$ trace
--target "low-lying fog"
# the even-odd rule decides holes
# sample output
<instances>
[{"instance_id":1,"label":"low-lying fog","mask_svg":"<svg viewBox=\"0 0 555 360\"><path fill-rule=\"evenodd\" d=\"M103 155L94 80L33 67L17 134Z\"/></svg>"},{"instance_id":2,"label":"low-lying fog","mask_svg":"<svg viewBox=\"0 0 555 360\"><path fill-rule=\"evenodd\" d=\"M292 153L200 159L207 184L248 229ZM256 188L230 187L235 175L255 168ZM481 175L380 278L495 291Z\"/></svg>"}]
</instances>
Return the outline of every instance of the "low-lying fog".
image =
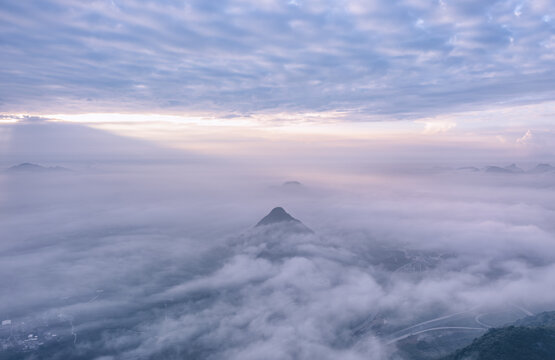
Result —
<instances>
[{"instance_id":1,"label":"low-lying fog","mask_svg":"<svg viewBox=\"0 0 555 360\"><path fill-rule=\"evenodd\" d=\"M384 359L408 356L398 350L398 343L412 332L411 327L431 320L433 327L458 327L476 337L488 327L500 325L531 313L555 309L555 172L511 174L460 170L428 171L434 164L424 165L421 172L367 170L340 174L328 168L318 173L257 172L256 167L210 158L194 157L178 161L108 160L110 148L97 149L104 155L101 159L63 161L29 158L28 148L1 158L6 169L21 162L36 162L44 166L65 166L72 171L3 171L0 176L0 274L0 312L4 353L14 356L18 337L34 335L49 358L148 359L170 358L207 359ZM291 232L286 223L254 228L255 224L275 206L280 206L315 232ZM440 322L461 314L469 317L454 325ZM20 357L32 357L35 352L30 344Z\"/></svg>"}]
</instances>

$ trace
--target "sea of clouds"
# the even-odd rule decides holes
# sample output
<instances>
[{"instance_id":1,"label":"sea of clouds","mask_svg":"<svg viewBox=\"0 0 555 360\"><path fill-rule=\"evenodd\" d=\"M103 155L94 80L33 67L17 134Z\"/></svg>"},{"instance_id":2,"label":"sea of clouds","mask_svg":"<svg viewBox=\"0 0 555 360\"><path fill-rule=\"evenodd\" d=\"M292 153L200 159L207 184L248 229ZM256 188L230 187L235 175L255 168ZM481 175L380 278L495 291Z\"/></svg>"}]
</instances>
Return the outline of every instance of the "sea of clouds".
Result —
<instances>
[{"instance_id":1,"label":"sea of clouds","mask_svg":"<svg viewBox=\"0 0 555 360\"><path fill-rule=\"evenodd\" d=\"M30 327L49 326L60 334L61 341L41 348L50 358L147 359L165 358L210 359L388 359L400 356L391 340L396 331L433 318L474 309L517 309L519 316L555 308L555 233L554 216L555 174L490 174L482 172L444 171L397 172L377 171L357 172L340 181L320 175L291 179L289 174L259 174L254 168L213 159L186 158L179 161L140 161L140 157L129 160L69 161L62 163L73 171L57 173L3 172L0 176L1 197L0 288L0 316ZM286 224L255 229L254 225L275 206L282 206L315 232L295 232ZM398 250L423 266L414 271L400 270L392 256ZM282 185L283 180L300 180L302 185ZM378 320L386 322L382 328L374 326Z\"/></svg>"}]
</instances>

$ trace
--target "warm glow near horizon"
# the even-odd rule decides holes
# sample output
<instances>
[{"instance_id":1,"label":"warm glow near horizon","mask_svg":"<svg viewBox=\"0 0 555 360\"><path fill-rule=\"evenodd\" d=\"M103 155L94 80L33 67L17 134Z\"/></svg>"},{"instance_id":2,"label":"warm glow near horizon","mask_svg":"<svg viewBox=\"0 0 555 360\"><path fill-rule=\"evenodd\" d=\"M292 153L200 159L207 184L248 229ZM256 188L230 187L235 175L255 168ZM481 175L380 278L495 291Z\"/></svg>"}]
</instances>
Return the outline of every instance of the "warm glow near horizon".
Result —
<instances>
[{"instance_id":1,"label":"warm glow near horizon","mask_svg":"<svg viewBox=\"0 0 555 360\"><path fill-rule=\"evenodd\" d=\"M431 117L390 121L350 121L348 114L335 112L303 113L263 113L240 117L225 118L212 114L199 114L109 113L63 114L23 115L5 116L3 120L6 124L19 122L36 121L77 124L107 131L122 136L138 138L172 148L190 150L213 155L278 154L284 147L296 151L310 152L325 151L325 147L358 148L374 152L383 149L419 147L460 147L505 150L508 157L548 151L552 145L544 140L549 135L549 115L555 106L553 102L497 108L492 110L481 110L439 115Z\"/></svg>"},{"instance_id":2,"label":"warm glow near horizon","mask_svg":"<svg viewBox=\"0 0 555 360\"><path fill-rule=\"evenodd\" d=\"M247 117L224 118L209 114L195 115L120 113L55 114L40 115L45 119L86 125L113 132L125 136L136 137L155 142L160 141L179 148L189 146L211 152L211 146L216 153L226 148L220 142L255 140L280 141L286 143L318 142L327 141L355 141L368 140L381 145L454 142L481 144L496 147L521 147L525 145L532 145L532 133L542 137L549 135L550 115L555 109L554 101L540 104L498 107L490 110L482 110L454 113L425 118L409 119L393 121L349 121L348 114L335 112L303 113L253 114ZM548 149L549 145L543 141L536 145Z\"/></svg>"}]
</instances>

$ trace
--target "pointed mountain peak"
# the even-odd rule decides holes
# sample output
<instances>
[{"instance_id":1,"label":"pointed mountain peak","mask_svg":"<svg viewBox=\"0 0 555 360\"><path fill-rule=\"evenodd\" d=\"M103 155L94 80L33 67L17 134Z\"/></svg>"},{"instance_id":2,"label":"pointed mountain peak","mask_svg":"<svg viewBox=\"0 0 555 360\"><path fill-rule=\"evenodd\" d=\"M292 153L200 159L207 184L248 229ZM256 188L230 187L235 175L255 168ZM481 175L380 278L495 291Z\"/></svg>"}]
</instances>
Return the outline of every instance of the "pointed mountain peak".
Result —
<instances>
[{"instance_id":1,"label":"pointed mountain peak","mask_svg":"<svg viewBox=\"0 0 555 360\"><path fill-rule=\"evenodd\" d=\"M257 223L256 227L272 224L286 222L292 222L301 223L300 221L294 218L289 214L281 207L276 207L270 211L270 213L263 218Z\"/></svg>"}]
</instances>

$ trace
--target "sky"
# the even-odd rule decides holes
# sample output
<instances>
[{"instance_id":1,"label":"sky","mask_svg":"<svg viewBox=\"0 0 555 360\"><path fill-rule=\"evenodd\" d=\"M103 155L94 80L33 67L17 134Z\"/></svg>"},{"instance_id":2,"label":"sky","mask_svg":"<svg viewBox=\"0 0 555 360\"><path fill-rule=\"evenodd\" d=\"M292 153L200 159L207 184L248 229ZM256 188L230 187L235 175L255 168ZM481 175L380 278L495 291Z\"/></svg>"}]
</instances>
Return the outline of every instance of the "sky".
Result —
<instances>
[{"instance_id":1,"label":"sky","mask_svg":"<svg viewBox=\"0 0 555 360\"><path fill-rule=\"evenodd\" d=\"M124 0L94 1L49 0L43 1L4 1L0 6L0 79L0 111L7 117L30 115L111 127L113 131L169 142L159 132L176 133L176 125L196 124L211 140L216 129L234 128L233 135L240 138L242 133L287 126L295 133L367 134L384 137L393 134L397 143L419 135L452 132L456 138L488 136L483 142L510 141L549 143L553 135L550 127L554 111L555 7L551 1L459 1L437 0L373 1L230 0L214 2L198 1L140 1Z\"/></svg>"}]
</instances>

